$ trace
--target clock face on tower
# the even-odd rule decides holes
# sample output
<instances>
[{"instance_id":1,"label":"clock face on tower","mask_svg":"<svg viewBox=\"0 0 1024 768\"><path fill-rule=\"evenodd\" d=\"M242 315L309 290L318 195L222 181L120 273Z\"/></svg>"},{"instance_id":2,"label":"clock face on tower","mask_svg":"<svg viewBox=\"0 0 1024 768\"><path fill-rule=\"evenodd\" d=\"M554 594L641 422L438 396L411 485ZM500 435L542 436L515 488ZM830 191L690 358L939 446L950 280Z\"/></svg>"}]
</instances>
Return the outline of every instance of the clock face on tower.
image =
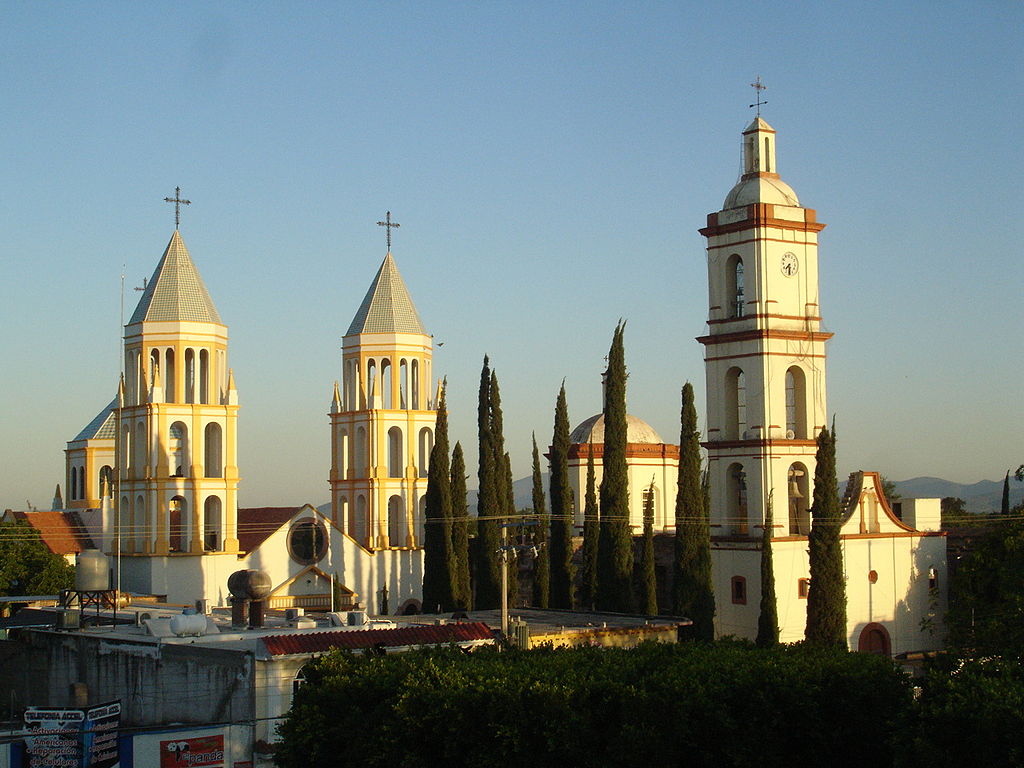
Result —
<instances>
[{"instance_id":1,"label":"clock face on tower","mask_svg":"<svg viewBox=\"0 0 1024 768\"><path fill-rule=\"evenodd\" d=\"M782 257L781 262L781 270L784 275L791 277L797 273L799 267L799 263L796 255L790 252L786 252Z\"/></svg>"}]
</instances>

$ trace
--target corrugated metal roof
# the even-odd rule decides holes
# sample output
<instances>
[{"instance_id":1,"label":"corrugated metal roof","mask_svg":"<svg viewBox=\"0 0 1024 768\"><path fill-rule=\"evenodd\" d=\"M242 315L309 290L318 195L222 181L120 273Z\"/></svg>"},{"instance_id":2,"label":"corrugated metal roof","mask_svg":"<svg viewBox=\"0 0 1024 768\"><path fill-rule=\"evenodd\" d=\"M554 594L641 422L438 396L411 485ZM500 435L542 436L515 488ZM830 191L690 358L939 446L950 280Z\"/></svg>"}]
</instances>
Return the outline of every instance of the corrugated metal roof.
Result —
<instances>
[{"instance_id":1,"label":"corrugated metal roof","mask_svg":"<svg viewBox=\"0 0 1024 768\"><path fill-rule=\"evenodd\" d=\"M486 623L479 622L468 622L439 625L419 625L389 629L351 630L266 636L261 639L268 653L275 656L324 652L334 648L359 649L378 647L400 647L434 645L492 640L495 634Z\"/></svg>"},{"instance_id":2,"label":"corrugated metal roof","mask_svg":"<svg viewBox=\"0 0 1024 768\"><path fill-rule=\"evenodd\" d=\"M94 418L94 419L81 430L71 442L92 439L114 439L116 431L114 412L117 406L117 397Z\"/></svg>"},{"instance_id":3,"label":"corrugated metal roof","mask_svg":"<svg viewBox=\"0 0 1024 768\"><path fill-rule=\"evenodd\" d=\"M176 229L130 320L129 325L144 321L187 321L208 322L221 324L221 319L179 233Z\"/></svg>"},{"instance_id":4,"label":"corrugated metal roof","mask_svg":"<svg viewBox=\"0 0 1024 768\"><path fill-rule=\"evenodd\" d=\"M423 325L390 252L386 256L347 332L346 336L364 333L409 333L426 335Z\"/></svg>"}]
</instances>

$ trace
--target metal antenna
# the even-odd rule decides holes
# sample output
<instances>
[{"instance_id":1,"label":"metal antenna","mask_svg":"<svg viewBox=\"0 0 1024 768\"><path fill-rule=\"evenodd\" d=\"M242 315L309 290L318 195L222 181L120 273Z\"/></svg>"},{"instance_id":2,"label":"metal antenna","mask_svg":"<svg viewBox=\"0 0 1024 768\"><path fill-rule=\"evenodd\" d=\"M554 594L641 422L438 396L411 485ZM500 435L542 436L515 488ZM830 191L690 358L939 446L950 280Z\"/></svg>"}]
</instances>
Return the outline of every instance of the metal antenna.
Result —
<instances>
[{"instance_id":1,"label":"metal antenna","mask_svg":"<svg viewBox=\"0 0 1024 768\"><path fill-rule=\"evenodd\" d=\"M175 204L175 228L178 229L180 224L180 205L187 205L191 204L191 201L186 199L181 199L180 194L180 187L176 187L175 198L165 197L163 201Z\"/></svg>"},{"instance_id":2,"label":"metal antenna","mask_svg":"<svg viewBox=\"0 0 1024 768\"><path fill-rule=\"evenodd\" d=\"M762 91L766 90L767 86L762 83L759 74L754 82L749 85L756 90L756 100L754 104L750 104L749 108L756 108L756 116L760 118L760 107L767 104L768 102L761 99Z\"/></svg>"},{"instance_id":3,"label":"metal antenna","mask_svg":"<svg viewBox=\"0 0 1024 768\"><path fill-rule=\"evenodd\" d=\"M385 221L378 221L376 225L386 227L386 240L388 253L390 253L391 247L391 229L400 227L400 223L392 222L390 211L387 211Z\"/></svg>"}]
</instances>

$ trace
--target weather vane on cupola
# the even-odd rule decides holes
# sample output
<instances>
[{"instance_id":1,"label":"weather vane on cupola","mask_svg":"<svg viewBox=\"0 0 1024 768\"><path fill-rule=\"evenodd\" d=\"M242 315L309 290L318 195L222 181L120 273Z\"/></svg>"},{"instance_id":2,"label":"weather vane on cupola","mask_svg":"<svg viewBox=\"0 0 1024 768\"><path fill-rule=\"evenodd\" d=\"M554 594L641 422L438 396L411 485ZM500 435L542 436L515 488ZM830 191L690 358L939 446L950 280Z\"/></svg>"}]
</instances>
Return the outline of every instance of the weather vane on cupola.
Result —
<instances>
[{"instance_id":1,"label":"weather vane on cupola","mask_svg":"<svg viewBox=\"0 0 1024 768\"><path fill-rule=\"evenodd\" d=\"M390 253L391 249L391 238L392 236L391 229L400 227L399 223L391 221L391 216L390 211L387 211L385 221L378 221L376 225L386 227L386 234L387 252Z\"/></svg>"},{"instance_id":2,"label":"weather vane on cupola","mask_svg":"<svg viewBox=\"0 0 1024 768\"><path fill-rule=\"evenodd\" d=\"M754 104L750 104L748 108L756 108L756 116L760 118L760 107L767 104L767 101L761 99L762 93L768 87L762 83L759 74L754 82L749 85L756 90L756 100Z\"/></svg>"},{"instance_id":3,"label":"weather vane on cupola","mask_svg":"<svg viewBox=\"0 0 1024 768\"><path fill-rule=\"evenodd\" d=\"M180 187L176 187L175 198L165 197L163 201L175 204L175 226L176 230L179 229L180 221L180 205L187 205L191 204L191 201L180 197Z\"/></svg>"}]
</instances>

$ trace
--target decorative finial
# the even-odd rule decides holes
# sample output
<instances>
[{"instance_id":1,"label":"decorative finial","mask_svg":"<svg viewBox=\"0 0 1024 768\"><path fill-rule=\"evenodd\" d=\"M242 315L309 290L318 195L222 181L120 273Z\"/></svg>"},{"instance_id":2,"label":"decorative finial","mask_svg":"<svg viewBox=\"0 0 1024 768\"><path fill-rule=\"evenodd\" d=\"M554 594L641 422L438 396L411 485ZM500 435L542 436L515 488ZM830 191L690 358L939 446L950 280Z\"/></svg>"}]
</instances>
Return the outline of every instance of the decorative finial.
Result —
<instances>
[{"instance_id":1,"label":"decorative finial","mask_svg":"<svg viewBox=\"0 0 1024 768\"><path fill-rule=\"evenodd\" d=\"M759 74L754 82L749 85L756 90L756 100L754 104L749 105L749 108L756 108L756 116L760 118L760 107L767 104L769 102L761 100L762 91L766 90L767 86L762 83Z\"/></svg>"},{"instance_id":2,"label":"decorative finial","mask_svg":"<svg viewBox=\"0 0 1024 768\"><path fill-rule=\"evenodd\" d=\"M390 211L387 211L385 221L378 221L376 225L386 227L386 240L388 253L390 253L391 247L391 229L400 227L400 223L392 222Z\"/></svg>"},{"instance_id":3,"label":"decorative finial","mask_svg":"<svg viewBox=\"0 0 1024 768\"><path fill-rule=\"evenodd\" d=\"M178 229L180 224L180 205L187 205L191 204L191 201L180 197L180 187L176 187L175 198L165 197L163 201L175 204L175 228Z\"/></svg>"}]
</instances>

